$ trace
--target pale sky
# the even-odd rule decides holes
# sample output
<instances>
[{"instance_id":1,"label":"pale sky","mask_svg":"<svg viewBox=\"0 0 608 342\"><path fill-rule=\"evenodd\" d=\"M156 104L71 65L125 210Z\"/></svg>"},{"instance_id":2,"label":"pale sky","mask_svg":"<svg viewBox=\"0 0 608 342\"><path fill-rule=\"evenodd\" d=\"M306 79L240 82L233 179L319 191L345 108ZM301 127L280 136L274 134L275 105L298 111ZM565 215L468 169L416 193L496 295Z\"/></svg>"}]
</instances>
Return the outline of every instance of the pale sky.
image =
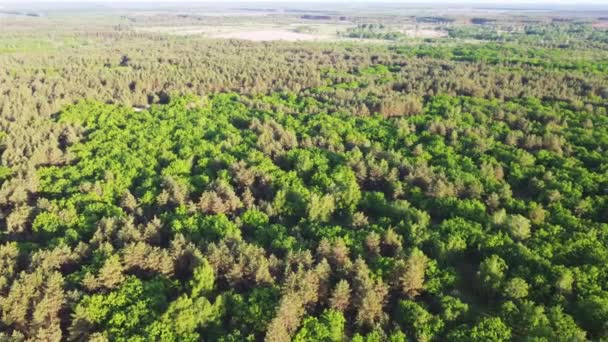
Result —
<instances>
[{"instance_id":1,"label":"pale sky","mask_svg":"<svg viewBox=\"0 0 608 342\"><path fill-rule=\"evenodd\" d=\"M32 2L52 2L111 3L146 2L160 2L169 3L173 2L178 3L182 2L203 3L234 3L238 2L261 3L328 3L346 2L351 3L355 2L360 3L386 3L419 4L431 3L434 4L478 4L511 5L524 4L537 5L541 4L554 5L568 5L585 4L608 5L608 0L425 0L416 0L412 1L404 0L382 0L378 1L368 0L256 0L231 0L227 1L215 0L31 0L27 1L7 0L0 0L0 3L10 3L19 2L23 3Z\"/></svg>"},{"instance_id":2,"label":"pale sky","mask_svg":"<svg viewBox=\"0 0 608 342\"><path fill-rule=\"evenodd\" d=\"M376 0L271 0L0 0L0 8L2 4L12 4L43 3L47 4L52 3L97 3L122 5L132 3L162 3L166 4L173 3L212 3L220 5L228 5L231 3L252 3L301 4L312 3L317 4L321 3L334 4L338 3L359 4L369 4L380 3L421 5L428 4L432 5L435 4L458 5L466 6L469 5L479 5L496 6L515 7L521 5L537 7L548 6L569 6L569 7L590 5L608 9L608 0Z\"/></svg>"}]
</instances>

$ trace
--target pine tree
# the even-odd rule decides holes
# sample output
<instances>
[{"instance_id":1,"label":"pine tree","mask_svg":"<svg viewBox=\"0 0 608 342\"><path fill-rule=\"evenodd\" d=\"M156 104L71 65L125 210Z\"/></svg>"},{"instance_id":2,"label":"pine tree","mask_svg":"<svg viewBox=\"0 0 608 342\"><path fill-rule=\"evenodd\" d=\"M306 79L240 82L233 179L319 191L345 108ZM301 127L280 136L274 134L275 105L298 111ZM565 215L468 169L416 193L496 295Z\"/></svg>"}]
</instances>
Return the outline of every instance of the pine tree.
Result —
<instances>
[{"instance_id":1,"label":"pine tree","mask_svg":"<svg viewBox=\"0 0 608 342\"><path fill-rule=\"evenodd\" d=\"M340 280L334 289L330 299L330 307L341 312L346 311L349 307L350 303L351 291L348 281L344 280Z\"/></svg>"},{"instance_id":2,"label":"pine tree","mask_svg":"<svg viewBox=\"0 0 608 342\"><path fill-rule=\"evenodd\" d=\"M425 270L428 259L420 250L414 249L406 261L398 267L400 275L399 274L398 282L402 292L409 298L413 298L417 296L424 287Z\"/></svg>"},{"instance_id":3,"label":"pine tree","mask_svg":"<svg viewBox=\"0 0 608 342\"><path fill-rule=\"evenodd\" d=\"M133 213L137 207L138 205L136 198L133 196L129 190L126 190L124 194L122 195L120 203L120 206L125 209L129 211L127 212Z\"/></svg>"}]
</instances>

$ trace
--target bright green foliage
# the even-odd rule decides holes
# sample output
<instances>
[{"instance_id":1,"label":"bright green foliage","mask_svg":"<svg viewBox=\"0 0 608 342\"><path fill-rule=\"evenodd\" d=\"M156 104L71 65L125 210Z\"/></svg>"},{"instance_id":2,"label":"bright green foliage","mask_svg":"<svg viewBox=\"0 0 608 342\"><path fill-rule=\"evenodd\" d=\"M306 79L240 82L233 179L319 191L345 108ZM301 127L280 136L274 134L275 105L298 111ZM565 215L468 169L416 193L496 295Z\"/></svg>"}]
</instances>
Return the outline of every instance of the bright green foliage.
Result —
<instances>
[{"instance_id":1,"label":"bright green foliage","mask_svg":"<svg viewBox=\"0 0 608 342\"><path fill-rule=\"evenodd\" d=\"M529 238L531 233L530 230L530 221L524 217L520 215L513 215L508 218L506 223L507 225L509 234L516 240L520 241L525 240Z\"/></svg>"},{"instance_id":2,"label":"bright green foliage","mask_svg":"<svg viewBox=\"0 0 608 342\"><path fill-rule=\"evenodd\" d=\"M463 302L457 298L450 296L445 296L441 298L442 317L444 321L450 322L455 321L464 316L469 310L469 305Z\"/></svg>"},{"instance_id":3,"label":"bright green foliage","mask_svg":"<svg viewBox=\"0 0 608 342\"><path fill-rule=\"evenodd\" d=\"M293 339L294 341L303 342L313 341L336 342L342 341L344 337L344 329L345 319L341 312L333 310L327 310L321 315L320 320L314 317L310 317L304 320L300 329Z\"/></svg>"},{"instance_id":4,"label":"bright green foliage","mask_svg":"<svg viewBox=\"0 0 608 342\"><path fill-rule=\"evenodd\" d=\"M330 218L332 214L335 209L335 205L333 197L329 195L320 196L316 194L312 194L310 197L310 201L308 205L308 217L313 221L327 222Z\"/></svg>"},{"instance_id":5,"label":"bright green foliage","mask_svg":"<svg viewBox=\"0 0 608 342\"><path fill-rule=\"evenodd\" d=\"M91 325L99 328L102 335L109 339L118 341L135 340L144 340L146 326L158 318L158 312L162 312L167 306L167 291L166 286L162 280L155 280L143 282L135 277L129 277L118 289L105 295L97 294L85 296L75 309L75 316L71 330L71 335L75 338L85 333L81 328Z\"/></svg>"},{"instance_id":6,"label":"bright green foliage","mask_svg":"<svg viewBox=\"0 0 608 342\"><path fill-rule=\"evenodd\" d=\"M507 282L504 288L504 294L508 297L515 299L523 298L527 296L528 294L529 285L527 283L524 279L516 277L512 279Z\"/></svg>"},{"instance_id":7,"label":"bright green foliage","mask_svg":"<svg viewBox=\"0 0 608 342\"><path fill-rule=\"evenodd\" d=\"M402 331L398 330L395 330L389 335L388 340L388 341L393 342L406 342L407 340L406 336Z\"/></svg>"},{"instance_id":8,"label":"bright green foliage","mask_svg":"<svg viewBox=\"0 0 608 342\"><path fill-rule=\"evenodd\" d=\"M158 321L151 324L146 330L147 338L164 341L199 341L201 337L197 330L202 327L207 323L216 320L221 313L218 307L221 302L220 298L213 306L206 298L202 297L194 299L186 296L181 296L170 304L167 310Z\"/></svg>"},{"instance_id":9,"label":"bright green foliage","mask_svg":"<svg viewBox=\"0 0 608 342\"><path fill-rule=\"evenodd\" d=\"M510 340L512 335L511 331L500 318L492 317L481 319L472 329L464 328L457 329L448 336L451 341L473 341L480 342L484 341L501 342L505 342Z\"/></svg>"},{"instance_id":10,"label":"bright green foliage","mask_svg":"<svg viewBox=\"0 0 608 342\"><path fill-rule=\"evenodd\" d=\"M408 335L412 336L419 341L430 341L435 336L440 333L444 326L444 322L438 317L431 314L423 307L419 304L409 300L404 301L399 301L396 314L398 321L402 328Z\"/></svg>"},{"instance_id":11,"label":"bright green foliage","mask_svg":"<svg viewBox=\"0 0 608 342\"><path fill-rule=\"evenodd\" d=\"M492 255L492 256L484 260L480 265L478 273L478 277L481 283L482 289L486 291L490 294L495 294L499 292L504 284L505 273L508 268L506 263L503 259L496 255Z\"/></svg>"},{"instance_id":12,"label":"bright green foliage","mask_svg":"<svg viewBox=\"0 0 608 342\"><path fill-rule=\"evenodd\" d=\"M215 280L215 276L213 268L209 264L209 262L204 258L200 265L195 268L193 274L193 278L190 280L191 292L192 297L196 298L202 295L206 295L213 290Z\"/></svg>"},{"instance_id":13,"label":"bright green foliage","mask_svg":"<svg viewBox=\"0 0 608 342\"><path fill-rule=\"evenodd\" d=\"M4 166L0 166L0 181L3 181L7 179L11 176L12 172L13 171L9 168Z\"/></svg>"}]
</instances>

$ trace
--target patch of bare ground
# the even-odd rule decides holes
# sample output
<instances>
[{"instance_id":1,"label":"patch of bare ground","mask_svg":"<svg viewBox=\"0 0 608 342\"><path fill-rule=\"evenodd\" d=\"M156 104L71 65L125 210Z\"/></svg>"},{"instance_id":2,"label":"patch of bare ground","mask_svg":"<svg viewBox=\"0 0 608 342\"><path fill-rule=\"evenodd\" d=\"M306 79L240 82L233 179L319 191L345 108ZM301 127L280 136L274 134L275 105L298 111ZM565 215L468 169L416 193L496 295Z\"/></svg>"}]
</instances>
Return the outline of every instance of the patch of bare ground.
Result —
<instances>
[{"instance_id":1,"label":"patch of bare ground","mask_svg":"<svg viewBox=\"0 0 608 342\"><path fill-rule=\"evenodd\" d=\"M410 37L419 38L437 38L446 37L447 33L443 31L431 29L410 29L405 31L406 35Z\"/></svg>"},{"instance_id":2,"label":"patch of bare ground","mask_svg":"<svg viewBox=\"0 0 608 342\"><path fill-rule=\"evenodd\" d=\"M212 38L237 39L255 41L274 41L278 40L287 41L307 41L328 40L332 37L324 35L299 33L287 30L275 29L268 29L266 30L244 31L226 32L208 35Z\"/></svg>"}]
</instances>

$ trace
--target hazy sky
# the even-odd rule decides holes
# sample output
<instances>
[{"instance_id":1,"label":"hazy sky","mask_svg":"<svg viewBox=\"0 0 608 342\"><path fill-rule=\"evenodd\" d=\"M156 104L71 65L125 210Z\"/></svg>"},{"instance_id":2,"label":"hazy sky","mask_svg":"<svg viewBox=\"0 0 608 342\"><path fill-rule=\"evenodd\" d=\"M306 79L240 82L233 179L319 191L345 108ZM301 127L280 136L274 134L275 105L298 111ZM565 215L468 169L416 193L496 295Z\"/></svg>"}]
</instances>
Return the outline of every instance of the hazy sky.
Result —
<instances>
[{"instance_id":1,"label":"hazy sky","mask_svg":"<svg viewBox=\"0 0 608 342\"><path fill-rule=\"evenodd\" d=\"M59 2L95 2L114 3L137 2L163 2L167 3L174 2L189 2L212 3L249 2L264 2L287 3L327 3L346 2L351 3L355 2L360 3L401 3L405 4L410 3L415 4L434 3L457 4L493 4L508 5L525 4L536 5L540 4L557 5L592 4L608 5L608 0L425 0L416 0L412 1L404 0L381 0L377 1L371 0L256 0L231 0L227 1L217 0L59 0ZM30 0L24 2L58 2L58 0ZM14 2L22 2L13 0L0 0L0 4Z\"/></svg>"},{"instance_id":2,"label":"hazy sky","mask_svg":"<svg viewBox=\"0 0 608 342\"><path fill-rule=\"evenodd\" d=\"M557 6L566 6L573 9L579 7L583 8L587 5L603 8L608 8L608 0L0 0L0 7L4 4L42 3L46 4L53 3L100 3L118 5L132 3L212 3L225 5L231 3L273 3L296 4L315 3L313 4L326 3L370 4L379 3L404 4L414 4L418 5L431 4L472 5L481 5L515 7L522 5L534 7Z\"/></svg>"}]
</instances>

